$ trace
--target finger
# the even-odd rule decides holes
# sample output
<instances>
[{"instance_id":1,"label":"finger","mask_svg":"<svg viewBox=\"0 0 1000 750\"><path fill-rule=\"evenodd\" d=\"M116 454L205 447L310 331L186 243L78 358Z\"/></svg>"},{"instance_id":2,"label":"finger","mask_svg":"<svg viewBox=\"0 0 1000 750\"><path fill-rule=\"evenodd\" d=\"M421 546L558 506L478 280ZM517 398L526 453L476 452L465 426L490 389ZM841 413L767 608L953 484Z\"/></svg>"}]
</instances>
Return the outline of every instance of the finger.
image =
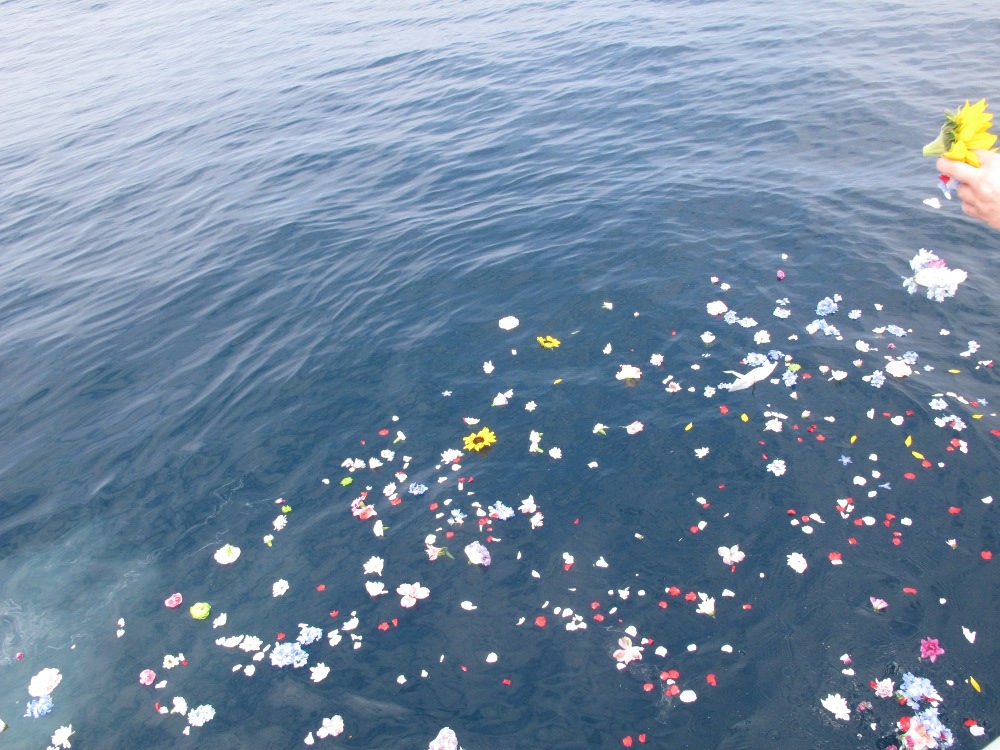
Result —
<instances>
[{"instance_id":1,"label":"finger","mask_svg":"<svg viewBox=\"0 0 1000 750\"><path fill-rule=\"evenodd\" d=\"M957 196L961 201L974 203L975 201L974 191L968 184L963 182L963 183L959 185L956 191Z\"/></svg>"},{"instance_id":2,"label":"finger","mask_svg":"<svg viewBox=\"0 0 1000 750\"><path fill-rule=\"evenodd\" d=\"M969 182L974 180L977 176L979 172L975 168L968 164L943 157L936 161L936 167L939 172L962 182Z\"/></svg>"},{"instance_id":3,"label":"finger","mask_svg":"<svg viewBox=\"0 0 1000 750\"><path fill-rule=\"evenodd\" d=\"M982 218L976 204L968 202L962 202L962 209L965 214L971 218L980 219Z\"/></svg>"}]
</instances>

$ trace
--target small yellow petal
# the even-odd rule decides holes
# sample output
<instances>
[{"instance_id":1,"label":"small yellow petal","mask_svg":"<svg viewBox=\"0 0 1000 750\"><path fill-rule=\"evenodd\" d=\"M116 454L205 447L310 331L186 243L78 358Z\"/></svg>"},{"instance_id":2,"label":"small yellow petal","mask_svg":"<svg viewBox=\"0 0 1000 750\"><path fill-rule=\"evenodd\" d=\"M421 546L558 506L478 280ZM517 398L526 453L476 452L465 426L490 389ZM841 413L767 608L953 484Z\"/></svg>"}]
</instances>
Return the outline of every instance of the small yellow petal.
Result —
<instances>
[{"instance_id":1,"label":"small yellow petal","mask_svg":"<svg viewBox=\"0 0 1000 750\"><path fill-rule=\"evenodd\" d=\"M977 692L981 692L981 687L974 677L970 676L969 680L970 684Z\"/></svg>"},{"instance_id":2,"label":"small yellow petal","mask_svg":"<svg viewBox=\"0 0 1000 750\"><path fill-rule=\"evenodd\" d=\"M744 423L749 421L749 417L746 413L742 413L744 414L741 414L741 419Z\"/></svg>"},{"instance_id":3,"label":"small yellow petal","mask_svg":"<svg viewBox=\"0 0 1000 750\"><path fill-rule=\"evenodd\" d=\"M917 451L911 451L912 455L919 460L923 460L925 459L924 455Z\"/></svg>"},{"instance_id":4,"label":"small yellow petal","mask_svg":"<svg viewBox=\"0 0 1000 750\"><path fill-rule=\"evenodd\" d=\"M850 444L852 444L852 445L856 442L857 438L857 435L852 435L850 439Z\"/></svg>"},{"instance_id":5,"label":"small yellow petal","mask_svg":"<svg viewBox=\"0 0 1000 750\"><path fill-rule=\"evenodd\" d=\"M684 429L685 431L689 431L691 430L693 426L693 422L687 424Z\"/></svg>"},{"instance_id":6,"label":"small yellow petal","mask_svg":"<svg viewBox=\"0 0 1000 750\"><path fill-rule=\"evenodd\" d=\"M910 447L912 443L912 437L913 436L909 435L905 438L904 443L906 447Z\"/></svg>"}]
</instances>

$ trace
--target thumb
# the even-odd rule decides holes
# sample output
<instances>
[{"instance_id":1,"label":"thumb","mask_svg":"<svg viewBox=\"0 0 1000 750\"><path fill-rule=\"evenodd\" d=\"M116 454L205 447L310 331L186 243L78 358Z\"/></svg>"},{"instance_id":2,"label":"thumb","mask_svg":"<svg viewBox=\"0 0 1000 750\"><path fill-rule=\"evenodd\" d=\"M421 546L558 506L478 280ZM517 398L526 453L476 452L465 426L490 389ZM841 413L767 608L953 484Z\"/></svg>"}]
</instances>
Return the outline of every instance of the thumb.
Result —
<instances>
[{"instance_id":1,"label":"thumb","mask_svg":"<svg viewBox=\"0 0 1000 750\"><path fill-rule=\"evenodd\" d=\"M957 161L944 157L940 157L936 163L936 167L939 172L961 182L968 182L975 179L978 173L977 169L966 163Z\"/></svg>"}]
</instances>

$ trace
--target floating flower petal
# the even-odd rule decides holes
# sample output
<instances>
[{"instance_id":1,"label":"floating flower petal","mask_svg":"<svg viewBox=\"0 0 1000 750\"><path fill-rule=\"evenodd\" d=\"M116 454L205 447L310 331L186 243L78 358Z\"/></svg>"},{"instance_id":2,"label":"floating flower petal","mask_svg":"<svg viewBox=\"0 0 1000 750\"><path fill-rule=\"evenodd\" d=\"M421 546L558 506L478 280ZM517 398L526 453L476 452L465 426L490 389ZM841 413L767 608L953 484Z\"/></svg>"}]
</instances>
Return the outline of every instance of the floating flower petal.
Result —
<instances>
[{"instance_id":1,"label":"floating flower petal","mask_svg":"<svg viewBox=\"0 0 1000 750\"><path fill-rule=\"evenodd\" d=\"M466 546L464 551L471 564L481 565L487 568L491 563L491 558L489 550L478 541L474 541Z\"/></svg>"},{"instance_id":2,"label":"floating flower petal","mask_svg":"<svg viewBox=\"0 0 1000 750\"><path fill-rule=\"evenodd\" d=\"M821 701L822 706L835 715L835 718L846 721L850 720L850 710L845 699L838 694L831 694Z\"/></svg>"},{"instance_id":3,"label":"floating flower petal","mask_svg":"<svg viewBox=\"0 0 1000 750\"><path fill-rule=\"evenodd\" d=\"M241 552L240 548L230 544L227 544L215 552L214 557L215 561L222 565L228 565L236 561L240 556Z\"/></svg>"},{"instance_id":4,"label":"floating flower petal","mask_svg":"<svg viewBox=\"0 0 1000 750\"><path fill-rule=\"evenodd\" d=\"M413 607L419 600L429 597L430 590L426 587L421 586L419 582L409 584L402 584L398 586L396 591L401 597L401 606L408 608Z\"/></svg>"},{"instance_id":5,"label":"floating flower petal","mask_svg":"<svg viewBox=\"0 0 1000 750\"><path fill-rule=\"evenodd\" d=\"M53 734L51 738L51 743L54 748L70 748L71 746L69 739L74 733L71 724L68 726L60 726Z\"/></svg>"},{"instance_id":6,"label":"floating flower petal","mask_svg":"<svg viewBox=\"0 0 1000 750\"><path fill-rule=\"evenodd\" d=\"M32 677L28 687L28 694L34 697L41 697L50 695L61 682L62 676L59 670L55 668L45 668Z\"/></svg>"},{"instance_id":7,"label":"floating flower petal","mask_svg":"<svg viewBox=\"0 0 1000 750\"><path fill-rule=\"evenodd\" d=\"M787 555L787 564L798 573L802 574L808 566L806 559L801 553L795 552Z\"/></svg>"}]
</instances>

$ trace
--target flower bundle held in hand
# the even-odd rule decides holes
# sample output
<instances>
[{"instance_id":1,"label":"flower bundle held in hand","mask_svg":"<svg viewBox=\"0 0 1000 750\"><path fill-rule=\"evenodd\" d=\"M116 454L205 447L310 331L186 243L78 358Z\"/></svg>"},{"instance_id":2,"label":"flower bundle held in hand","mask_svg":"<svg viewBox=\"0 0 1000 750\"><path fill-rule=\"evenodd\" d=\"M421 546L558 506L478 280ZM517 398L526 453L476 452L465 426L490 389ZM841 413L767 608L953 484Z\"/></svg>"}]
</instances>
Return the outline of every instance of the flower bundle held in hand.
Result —
<instances>
[{"instance_id":1,"label":"flower bundle held in hand","mask_svg":"<svg viewBox=\"0 0 1000 750\"><path fill-rule=\"evenodd\" d=\"M987 103L984 98L976 103L971 105L968 101L954 112L945 111L946 119L937 138L923 148L923 156L943 156L953 160L967 163L977 168L981 165L975 150L997 150L993 147L998 135L989 132L994 115L986 111Z\"/></svg>"}]
</instances>

